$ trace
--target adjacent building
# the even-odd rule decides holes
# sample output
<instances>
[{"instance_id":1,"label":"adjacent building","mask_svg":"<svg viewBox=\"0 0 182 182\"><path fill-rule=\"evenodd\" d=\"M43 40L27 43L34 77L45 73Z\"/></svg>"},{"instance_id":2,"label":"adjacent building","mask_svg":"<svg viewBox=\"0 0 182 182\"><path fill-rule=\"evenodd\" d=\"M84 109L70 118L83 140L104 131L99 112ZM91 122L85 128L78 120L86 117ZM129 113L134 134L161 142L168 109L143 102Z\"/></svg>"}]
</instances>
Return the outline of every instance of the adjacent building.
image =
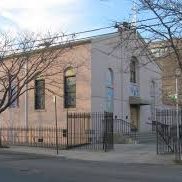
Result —
<instances>
[{"instance_id":1,"label":"adjacent building","mask_svg":"<svg viewBox=\"0 0 182 182\"><path fill-rule=\"evenodd\" d=\"M181 88L182 90L181 83L182 83L181 74L177 75L176 71L180 70L179 62L177 58L177 56L181 57L181 48L182 44L181 43L181 39L173 39L173 46L171 41L159 41L153 42L150 46L154 56L155 56L157 62L161 68L162 72L161 76L162 84L162 101L166 108L174 108L176 104L176 83L178 87L178 94L179 104L181 107L182 101L182 95ZM177 54L175 51L173 50L177 50ZM174 48L171 47L174 46Z\"/></svg>"}]
</instances>

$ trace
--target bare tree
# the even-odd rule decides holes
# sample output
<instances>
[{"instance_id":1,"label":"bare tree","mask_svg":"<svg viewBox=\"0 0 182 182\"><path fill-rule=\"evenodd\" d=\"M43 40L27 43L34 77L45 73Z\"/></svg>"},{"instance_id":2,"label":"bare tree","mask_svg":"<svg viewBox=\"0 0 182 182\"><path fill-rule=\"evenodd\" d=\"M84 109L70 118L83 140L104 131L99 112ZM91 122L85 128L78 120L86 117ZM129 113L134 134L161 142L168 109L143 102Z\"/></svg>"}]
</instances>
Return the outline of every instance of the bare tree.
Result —
<instances>
[{"instance_id":1,"label":"bare tree","mask_svg":"<svg viewBox=\"0 0 182 182\"><path fill-rule=\"evenodd\" d=\"M15 103L19 97L29 90L34 89L34 84L30 84L34 79L42 77L50 77L50 81L53 76L62 72L69 63L65 62L60 59L60 55L64 55L70 48L73 42L73 37L65 37L63 33L62 37L57 35L53 36L48 36L36 35L33 33L27 33L21 34L17 36L11 36L5 33L0 35L0 114ZM51 87L47 89L51 92ZM52 83L52 81L49 82Z\"/></svg>"},{"instance_id":2,"label":"bare tree","mask_svg":"<svg viewBox=\"0 0 182 182\"><path fill-rule=\"evenodd\" d=\"M172 98L174 98L175 88L176 69L179 68L182 70L182 2L179 0L138 0L138 6L139 16L145 14L150 16L148 17L139 19L137 25L137 29L142 35L146 41L146 44L149 49L151 49L156 60L159 64L163 70L162 74L163 88L163 99L164 103L169 104L175 104L175 98L172 102ZM179 103L181 106L182 93L180 90L179 94L179 99L180 97ZM182 83L181 77L179 77L179 82ZM178 88L181 90L181 83Z\"/></svg>"},{"instance_id":3,"label":"bare tree","mask_svg":"<svg viewBox=\"0 0 182 182\"><path fill-rule=\"evenodd\" d=\"M137 26L139 33L140 31L150 48L152 44L152 49L154 53L158 57L167 57L171 56L173 58L174 64L177 64L182 71L182 42L181 38L182 34L182 2L179 0L139 0L138 7L139 14L150 14L150 18L149 16L148 19L139 20Z\"/></svg>"},{"instance_id":4,"label":"bare tree","mask_svg":"<svg viewBox=\"0 0 182 182\"><path fill-rule=\"evenodd\" d=\"M177 75L176 70L179 69L182 71L182 0L139 0L138 8L141 14L150 14L149 18L139 22L137 28L144 36L147 41L149 49L151 48L159 63L161 63L163 70L163 89L166 89L166 93L162 93L167 95L163 95L164 101L166 101L166 96L168 97L171 91L173 95L180 89L175 89L175 85L179 79L180 83L180 88L181 86L182 80L180 75ZM175 160L181 160L180 151L180 145L179 130L178 126L177 131L176 147L175 156ZM180 97L181 102L182 100L182 92L177 93L181 95L181 97L177 96L177 101L175 98L175 102L177 105L178 110L178 101ZM177 120L177 126L179 124Z\"/></svg>"}]
</instances>

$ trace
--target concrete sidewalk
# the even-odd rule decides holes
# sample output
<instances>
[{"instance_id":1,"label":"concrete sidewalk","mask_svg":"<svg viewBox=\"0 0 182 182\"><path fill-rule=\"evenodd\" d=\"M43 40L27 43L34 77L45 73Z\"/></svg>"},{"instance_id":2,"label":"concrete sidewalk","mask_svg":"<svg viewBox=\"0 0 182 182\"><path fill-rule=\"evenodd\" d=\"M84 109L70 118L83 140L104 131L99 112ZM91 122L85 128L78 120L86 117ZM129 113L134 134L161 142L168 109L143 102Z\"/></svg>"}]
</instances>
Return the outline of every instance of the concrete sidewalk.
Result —
<instances>
[{"instance_id":1,"label":"concrete sidewalk","mask_svg":"<svg viewBox=\"0 0 182 182\"><path fill-rule=\"evenodd\" d=\"M116 150L105 153L106 152L96 152L80 150L59 150L59 154L57 155L55 149L39 148L32 147L16 146L11 146L10 148L0 149L0 153L2 152L1 151L5 153L16 153L20 154L22 153L26 154L39 155L43 155L49 157L60 157L70 159L74 159L92 161L104 161L108 162L127 163L133 163L154 164L158 164L169 165L173 164L174 155L156 155L156 145L138 144L117 144L119 145L115 145L115 149Z\"/></svg>"}]
</instances>

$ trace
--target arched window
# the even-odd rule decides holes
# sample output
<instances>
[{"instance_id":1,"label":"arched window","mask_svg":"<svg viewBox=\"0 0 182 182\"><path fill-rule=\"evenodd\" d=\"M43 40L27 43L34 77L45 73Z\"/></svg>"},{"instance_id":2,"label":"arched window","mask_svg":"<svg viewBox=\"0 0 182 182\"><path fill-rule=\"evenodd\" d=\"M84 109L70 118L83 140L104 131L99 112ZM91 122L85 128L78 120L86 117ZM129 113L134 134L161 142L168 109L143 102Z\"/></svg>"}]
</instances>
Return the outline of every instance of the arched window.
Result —
<instances>
[{"instance_id":1,"label":"arched window","mask_svg":"<svg viewBox=\"0 0 182 182\"><path fill-rule=\"evenodd\" d=\"M114 108L112 107L114 107L113 100L114 94L113 79L113 73L112 69L109 68L107 72L107 112L113 112Z\"/></svg>"},{"instance_id":2,"label":"arched window","mask_svg":"<svg viewBox=\"0 0 182 182\"><path fill-rule=\"evenodd\" d=\"M130 64L130 82L135 83L137 82L137 59L134 57L132 57Z\"/></svg>"},{"instance_id":3,"label":"arched window","mask_svg":"<svg viewBox=\"0 0 182 182\"><path fill-rule=\"evenodd\" d=\"M70 67L66 69L64 75L64 103L65 108L72 108L76 107L76 77L75 70L71 67Z\"/></svg>"}]
</instances>

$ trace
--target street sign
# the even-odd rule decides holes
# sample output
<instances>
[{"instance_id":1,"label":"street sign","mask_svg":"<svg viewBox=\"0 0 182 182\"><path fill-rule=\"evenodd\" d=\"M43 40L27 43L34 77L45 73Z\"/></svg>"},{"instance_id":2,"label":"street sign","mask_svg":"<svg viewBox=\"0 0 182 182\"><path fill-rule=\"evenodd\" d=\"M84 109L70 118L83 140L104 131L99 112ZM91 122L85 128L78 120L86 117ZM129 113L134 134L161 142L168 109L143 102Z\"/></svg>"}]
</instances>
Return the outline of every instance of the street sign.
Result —
<instances>
[{"instance_id":1,"label":"street sign","mask_svg":"<svg viewBox=\"0 0 182 182\"><path fill-rule=\"evenodd\" d=\"M175 94L173 95L169 95L166 97L173 101L176 101L177 99L177 95Z\"/></svg>"}]
</instances>

